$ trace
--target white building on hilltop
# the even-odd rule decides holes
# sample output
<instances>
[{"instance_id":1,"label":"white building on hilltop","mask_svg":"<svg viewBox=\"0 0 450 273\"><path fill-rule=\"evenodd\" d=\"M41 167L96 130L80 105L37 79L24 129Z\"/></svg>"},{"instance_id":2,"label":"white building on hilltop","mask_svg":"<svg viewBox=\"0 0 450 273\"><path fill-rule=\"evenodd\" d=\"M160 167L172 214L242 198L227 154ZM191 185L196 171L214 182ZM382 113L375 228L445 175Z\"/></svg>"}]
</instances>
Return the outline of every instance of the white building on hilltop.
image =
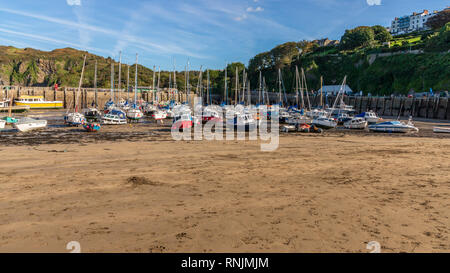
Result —
<instances>
[{"instance_id":1,"label":"white building on hilltop","mask_svg":"<svg viewBox=\"0 0 450 273\"><path fill-rule=\"evenodd\" d=\"M426 30L429 29L425 24L428 20L430 18L438 13L438 10L431 13L427 10L425 10L421 13L416 13L415 11L412 15L406 16L399 18L395 18L392 22L390 30L391 34L396 35L404 34L416 31Z\"/></svg>"}]
</instances>

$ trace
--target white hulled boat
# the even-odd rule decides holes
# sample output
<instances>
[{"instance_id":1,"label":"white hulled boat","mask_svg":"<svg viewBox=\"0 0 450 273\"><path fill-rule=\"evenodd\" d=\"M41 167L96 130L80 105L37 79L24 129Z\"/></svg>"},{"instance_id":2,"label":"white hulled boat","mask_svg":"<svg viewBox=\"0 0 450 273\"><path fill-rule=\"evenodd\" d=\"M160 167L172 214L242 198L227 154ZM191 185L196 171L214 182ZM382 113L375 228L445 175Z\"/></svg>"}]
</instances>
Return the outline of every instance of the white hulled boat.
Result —
<instances>
[{"instance_id":1,"label":"white hulled boat","mask_svg":"<svg viewBox=\"0 0 450 273\"><path fill-rule=\"evenodd\" d=\"M368 123L364 118L358 117L354 117L356 118L352 118L352 119L345 122L344 123L344 127L347 129L364 129L367 127Z\"/></svg>"},{"instance_id":2,"label":"white hulled boat","mask_svg":"<svg viewBox=\"0 0 450 273\"><path fill-rule=\"evenodd\" d=\"M12 124L13 127L21 132L25 132L37 129L43 128L47 126L47 120L40 120L34 119L27 117L20 119L16 123Z\"/></svg>"},{"instance_id":3,"label":"white hulled boat","mask_svg":"<svg viewBox=\"0 0 450 273\"><path fill-rule=\"evenodd\" d=\"M371 125L368 127L370 131L381 132L386 132L391 133L395 132L400 133L417 132L420 130L412 124L411 119L406 125L404 122L398 121L389 121Z\"/></svg>"},{"instance_id":4,"label":"white hulled boat","mask_svg":"<svg viewBox=\"0 0 450 273\"><path fill-rule=\"evenodd\" d=\"M433 128L433 132L438 133L450 133L450 125L446 125L448 126L437 126Z\"/></svg>"}]
</instances>

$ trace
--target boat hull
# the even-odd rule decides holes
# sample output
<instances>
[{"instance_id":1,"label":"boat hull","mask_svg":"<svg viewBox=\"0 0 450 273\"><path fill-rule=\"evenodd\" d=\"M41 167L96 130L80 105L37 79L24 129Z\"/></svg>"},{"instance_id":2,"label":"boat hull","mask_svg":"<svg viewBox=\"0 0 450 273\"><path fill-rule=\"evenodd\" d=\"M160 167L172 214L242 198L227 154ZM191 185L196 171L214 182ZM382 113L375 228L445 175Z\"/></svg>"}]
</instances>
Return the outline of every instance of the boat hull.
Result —
<instances>
[{"instance_id":1,"label":"boat hull","mask_svg":"<svg viewBox=\"0 0 450 273\"><path fill-rule=\"evenodd\" d=\"M393 127L385 126L387 127L381 126L369 126L369 130L375 132L379 132L398 133L406 133L415 131L419 131L413 128L399 126Z\"/></svg>"},{"instance_id":2,"label":"boat hull","mask_svg":"<svg viewBox=\"0 0 450 273\"><path fill-rule=\"evenodd\" d=\"M22 113L30 110L30 107L28 106L12 106L11 108L11 112L16 113ZM9 111L9 107L0 107L0 112L7 112Z\"/></svg>"},{"instance_id":3,"label":"boat hull","mask_svg":"<svg viewBox=\"0 0 450 273\"><path fill-rule=\"evenodd\" d=\"M28 106L31 109L60 109L64 107L63 103L62 101L46 102L35 102L37 103L29 102L19 102L17 101L15 102L16 106L20 106L24 107Z\"/></svg>"},{"instance_id":4,"label":"boat hull","mask_svg":"<svg viewBox=\"0 0 450 273\"><path fill-rule=\"evenodd\" d=\"M337 127L337 122L333 121L323 120L313 120L312 124L320 128L325 129L332 129Z\"/></svg>"},{"instance_id":5,"label":"boat hull","mask_svg":"<svg viewBox=\"0 0 450 273\"><path fill-rule=\"evenodd\" d=\"M21 132L26 132L38 129L44 128L47 126L47 122L46 120L42 120L37 122L23 123L15 123L14 122L13 127Z\"/></svg>"},{"instance_id":6,"label":"boat hull","mask_svg":"<svg viewBox=\"0 0 450 273\"><path fill-rule=\"evenodd\" d=\"M97 132L101 129L101 125L98 123L85 123L84 122L83 127L87 132Z\"/></svg>"},{"instance_id":7,"label":"boat hull","mask_svg":"<svg viewBox=\"0 0 450 273\"><path fill-rule=\"evenodd\" d=\"M450 133L450 127L434 127L433 130L434 133Z\"/></svg>"}]
</instances>

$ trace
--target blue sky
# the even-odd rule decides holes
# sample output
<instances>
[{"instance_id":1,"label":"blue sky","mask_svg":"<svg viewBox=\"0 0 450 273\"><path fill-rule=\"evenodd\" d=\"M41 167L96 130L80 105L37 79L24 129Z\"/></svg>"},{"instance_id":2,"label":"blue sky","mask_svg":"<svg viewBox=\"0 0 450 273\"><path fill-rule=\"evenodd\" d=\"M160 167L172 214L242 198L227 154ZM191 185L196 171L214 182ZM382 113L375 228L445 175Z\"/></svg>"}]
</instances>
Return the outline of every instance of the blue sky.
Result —
<instances>
[{"instance_id":1,"label":"blue sky","mask_svg":"<svg viewBox=\"0 0 450 273\"><path fill-rule=\"evenodd\" d=\"M123 52L123 63L134 63L135 54L139 53L139 63L149 67L156 65L166 70L172 69L174 62L178 71L183 69L188 60L192 69L207 68L216 69L224 67L226 62L240 61L247 64L249 59L259 53L269 50L279 44L289 41L309 40L327 37L331 39L340 39L345 30L362 25L379 25L388 26L393 18L424 10L440 10L446 7L450 2L446 0L269 0L121 0L0 0L0 44L49 50L65 47L73 47L104 56L110 56L118 60L119 51Z\"/></svg>"}]
</instances>

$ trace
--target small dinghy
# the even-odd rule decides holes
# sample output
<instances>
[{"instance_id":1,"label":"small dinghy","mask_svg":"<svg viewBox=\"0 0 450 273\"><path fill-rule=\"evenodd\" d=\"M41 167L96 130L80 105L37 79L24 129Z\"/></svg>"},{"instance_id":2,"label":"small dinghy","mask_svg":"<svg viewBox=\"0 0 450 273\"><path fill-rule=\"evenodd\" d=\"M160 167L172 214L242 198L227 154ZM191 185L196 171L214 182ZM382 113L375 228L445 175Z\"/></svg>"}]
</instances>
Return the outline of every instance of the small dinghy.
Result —
<instances>
[{"instance_id":1,"label":"small dinghy","mask_svg":"<svg viewBox=\"0 0 450 273\"><path fill-rule=\"evenodd\" d=\"M83 114L77 112L73 112L71 113L67 113L64 117L64 123L70 126L74 126L76 127L82 125L85 121L86 123L86 119Z\"/></svg>"},{"instance_id":2,"label":"small dinghy","mask_svg":"<svg viewBox=\"0 0 450 273\"><path fill-rule=\"evenodd\" d=\"M448 125L446 126L437 126L433 128L433 132L436 133L450 133L450 126Z\"/></svg>"},{"instance_id":3,"label":"small dinghy","mask_svg":"<svg viewBox=\"0 0 450 273\"><path fill-rule=\"evenodd\" d=\"M98 132L101 128L101 127L100 123L90 122L85 122L84 124L83 122L83 127L86 131L91 132Z\"/></svg>"},{"instance_id":4,"label":"small dinghy","mask_svg":"<svg viewBox=\"0 0 450 273\"><path fill-rule=\"evenodd\" d=\"M47 120L38 120L27 117L20 119L17 121L19 122L13 123L13 127L21 132L26 132L37 129L43 128L47 126Z\"/></svg>"},{"instance_id":5,"label":"small dinghy","mask_svg":"<svg viewBox=\"0 0 450 273\"><path fill-rule=\"evenodd\" d=\"M6 116L8 117L3 117L2 120L3 120L7 123L5 124L13 124L18 122L18 119L12 118L14 117Z\"/></svg>"},{"instance_id":6,"label":"small dinghy","mask_svg":"<svg viewBox=\"0 0 450 273\"><path fill-rule=\"evenodd\" d=\"M349 129L365 129L368 125L368 123L364 118L360 117L355 117L350 120L345 122L344 124L344 128Z\"/></svg>"},{"instance_id":7,"label":"small dinghy","mask_svg":"<svg viewBox=\"0 0 450 273\"><path fill-rule=\"evenodd\" d=\"M387 121L389 122L384 122L376 124L370 125L369 128L370 131L378 132L399 133L418 132L419 130L418 128L413 125L411 121L410 121L406 124L400 121Z\"/></svg>"}]
</instances>

